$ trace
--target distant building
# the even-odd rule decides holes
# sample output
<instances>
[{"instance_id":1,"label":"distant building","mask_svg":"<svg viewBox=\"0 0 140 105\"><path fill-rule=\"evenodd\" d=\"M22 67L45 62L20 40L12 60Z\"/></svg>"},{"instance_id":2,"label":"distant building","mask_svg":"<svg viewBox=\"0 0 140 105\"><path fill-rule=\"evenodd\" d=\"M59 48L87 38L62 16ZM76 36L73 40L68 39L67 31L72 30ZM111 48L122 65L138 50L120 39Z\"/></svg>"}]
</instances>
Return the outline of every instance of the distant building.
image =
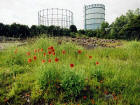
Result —
<instances>
[{"instance_id":1,"label":"distant building","mask_svg":"<svg viewBox=\"0 0 140 105\"><path fill-rule=\"evenodd\" d=\"M52 26L50 25L60 26L62 28L69 28L72 24L73 26L73 12L69 11L71 10L63 9L55 8L52 8L48 9L44 9L39 11L38 14L38 25Z\"/></svg>"},{"instance_id":2,"label":"distant building","mask_svg":"<svg viewBox=\"0 0 140 105\"><path fill-rule=\"evenodd\" d=\"M89 29L94 30L98 28L100 28L101 24L101 23L105 21L105 5L101 4L94 4L90 5L85 5L84 8L84 29L88 30Z\"/></svg>"}]
</instances>

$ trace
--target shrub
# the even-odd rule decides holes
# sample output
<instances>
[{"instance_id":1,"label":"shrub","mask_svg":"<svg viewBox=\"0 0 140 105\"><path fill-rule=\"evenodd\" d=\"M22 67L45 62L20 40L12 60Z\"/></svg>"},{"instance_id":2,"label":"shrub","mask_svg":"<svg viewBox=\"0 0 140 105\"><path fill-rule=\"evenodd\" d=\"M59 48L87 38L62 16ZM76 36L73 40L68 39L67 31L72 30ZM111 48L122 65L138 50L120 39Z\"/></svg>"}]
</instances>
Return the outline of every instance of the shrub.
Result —
<instances>
[{"instance_id":1,"label":"shrub","mask_svg":"<svg viewBox=\"0 0 140 105\"><path fill-rule=\"evenodd\" d=\"M64 73L63 78L61 82L61 85L64 90L64 93L66 97L69 96L75 96L79 95L80 91L84 88L84 79L81 77L82 76L71 71L68 71Z\"/></svg>"},{"instance_id":2,"label":"shrub","mask_svg":"<svg viewBox=\"0 0 140 105\"><path fill-rule=\"evenodd\" d=\"M38 74L38 82L41 88L42 89L46 89L49 85L53 85L57 83L60 77L59 78L59 73L58 73L56 68L52 66L47 67L49 66L43 66L40 68L38 69L41 69Z\"/></svg>"}]
</instances>

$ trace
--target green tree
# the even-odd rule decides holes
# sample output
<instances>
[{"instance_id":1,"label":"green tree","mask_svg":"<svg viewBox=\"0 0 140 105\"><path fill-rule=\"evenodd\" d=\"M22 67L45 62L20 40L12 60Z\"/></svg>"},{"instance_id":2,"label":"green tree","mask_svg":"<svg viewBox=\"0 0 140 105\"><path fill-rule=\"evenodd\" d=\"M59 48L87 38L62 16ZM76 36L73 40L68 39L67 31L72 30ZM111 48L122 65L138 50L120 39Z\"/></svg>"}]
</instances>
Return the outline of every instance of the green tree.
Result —
<instances>
[{"instance_id":1,"label":"green tree","mask_svg":"<svg viewBox=\"0 0 140 105\"><path fill-rule=\"evenodd\" d=\"M120 33L125 35L125 38L129 40L131 40L135 39L140 40L140 15L138 16L137 16L133 18L129 21L127 25L125 25L125 26L121 31Z\"/></svg>"},{"instance_id":2,"label":"green tree","mask_svg":"<svg viewBox=\"0 0 140 105\"><path fill-rule=\"evenodd\" d=\"M31 36L37 36L39 33L39 29L36 25L32 25L30 29Z\"/></svg>"},{"instance_id":3,"label":"green tree","mask_svg":"<svg viewBox=\"0 0 140 105\"><path fill-rule=\"evenodd\" d=\"M77 32L77 27L75 25L71 25L70 27L70 31L73 32Z\"/></svg>"},{"instance_id":4,"label":"green tree","mask_svg":"<svg viewBox=\"0 0 140 105\"><path fill-rule=\"evenodd\" d=\"M30 30L28 26L26 25L20 25L19 28L19 32L18 33L20 38L25 38L30 37Z\"/></svg>"},{"instance_id":5,"label":"green tree","mask_svg":"<svg viewBox=\"0 0 140 105\"><path fill-rule=\"evenodd\" d=\"M2 23L0 23L0 36L3 36L4 34L4 24Z\"/></svg>"},{"instance_id":6,"label":"green tree","mask_svg":"<svg viewBox=\"0 0 140 105\"><path fill-rule=\"evenodd\" d=\"M108 32L109 28L109 23L107 22L103 22L101 25L101 33L100 37L104 38L108 38L109 30Z\"/></svg>"}]
</instances>

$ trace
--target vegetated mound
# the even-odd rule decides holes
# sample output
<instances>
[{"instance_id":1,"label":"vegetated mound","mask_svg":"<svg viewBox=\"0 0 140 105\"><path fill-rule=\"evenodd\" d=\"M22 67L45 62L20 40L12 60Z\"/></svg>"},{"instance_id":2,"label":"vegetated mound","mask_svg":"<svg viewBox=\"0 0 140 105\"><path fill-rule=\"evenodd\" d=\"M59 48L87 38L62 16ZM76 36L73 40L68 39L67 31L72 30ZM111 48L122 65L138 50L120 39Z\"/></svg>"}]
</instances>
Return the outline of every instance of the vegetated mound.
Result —
<instances>
[{"instance_id":1,"label":"vegetated mound","mask_svg":"<svg viewBox=\"0 0 140 105\"><path fill-rule=\"evenodd\" d=\"M6 104L15 105L20 105L24 104L28 105L43 105L47 104L52 105L78 104L83 105L93 105L95 104L100 105L104 105L108 104L113 105L120 104L120 105L124 104L128 105L130 104L139 105L140 103L139 99L140 83L140 52L140 42L130 42L124 43L123 47L115 48L103 48L99 47L93 50L86 50L82 47L70 42L58 43L56 40L48 38L41 38L31 41L29 41L28 44L23 46L10 48L1 52L0 53L0 104L2 105Z\"/></svg>"},{"instance_id":2,"label":"vegetated mound","mask_svg":"<svg viewBox=\"0 0 140 105\"><path fill-rule=\"evenodd\" d=\"M99 47L105 47L114 48L122 45L122 42L120 40L110 39L102 39L94 37L84 38L79 38L81 37L77 38L65 37L55 37L55 39L57 39L59 44L61 44L62 41L69 42L73 42L77 44L82 46L87 49L91 49Z\"/></svg>"},{"instance_id":3,"label":"vegetated mound","mask_svg":"<svg viewBox=\"0 0 140 105\"><path fill-rule=\"evenodd\" d=\"M91 49L99 47L103 47L114 48L118 47L122 45L122 42L120 40L110 39L104 39L93 37L84 38L80 37L76 38L68 37L51 37L52 39L56 39L59 45L60 44L63 42L72 42L77 44L78 45L82 46L87 49ZM4 39L0 41L1 42L2 42L0 46L0 50L7 48L7 45L12 44L10 45L16 44L17 46L21 46L26 44L26 40L22 41L24 40L20 41L20 39L16 38L11 38L5 37L1 39Z\"/></svg>"}]
</instances>

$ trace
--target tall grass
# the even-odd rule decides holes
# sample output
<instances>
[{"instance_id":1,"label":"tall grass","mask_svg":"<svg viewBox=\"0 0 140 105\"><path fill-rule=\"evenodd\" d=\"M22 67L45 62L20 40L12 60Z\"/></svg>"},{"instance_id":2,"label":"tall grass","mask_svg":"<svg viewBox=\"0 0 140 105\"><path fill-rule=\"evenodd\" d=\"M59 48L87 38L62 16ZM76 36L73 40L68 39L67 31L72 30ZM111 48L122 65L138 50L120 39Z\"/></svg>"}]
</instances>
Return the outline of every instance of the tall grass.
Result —
<instances>
[{"instance_id":1,"label":"tall grass","mask_svg":"<svg viewBox=\"0 0 140 105\"><path fill-rule=\"evenodd\" d=\"M72 43L66 43L58 44L55 40L47 38L40 38L32 41L29 41L27 45L16 48L16 47L9 48L9 49L0 53L0 104L6 104L6 103L15 105L16 104L42 104L46 103L53 104L57 105L67 103L71 104L90 105L94 104L101 105L109 104L120 105L140 105L140 42L133 41L131 42L124 42L123 46L116 48L98 48L91 50L86 50L80 46L78 46ZM48 53L48 47L53 46L55 51L55 55L49 55L43 56L44 52ZM34 53L34 49L39 50L39 52ZM78 54L78 50L82 50L82 53ZM59 58L58 62L55 62L55 58ZM33 59L29 64L28 59ZM35 61L33 58L35 55L37 58ZM70 64L74 64L74 67L70 67ZM65 49L65 54L61 53ZM25 54L30 51L30 55ZM47 62L50 58L52 62ZM42 60L45 60L45 63L42 63ZM93 58L89 58L90 55ZM40 50L43 49L43 51Z\"/></svg>"}]
</instances>

